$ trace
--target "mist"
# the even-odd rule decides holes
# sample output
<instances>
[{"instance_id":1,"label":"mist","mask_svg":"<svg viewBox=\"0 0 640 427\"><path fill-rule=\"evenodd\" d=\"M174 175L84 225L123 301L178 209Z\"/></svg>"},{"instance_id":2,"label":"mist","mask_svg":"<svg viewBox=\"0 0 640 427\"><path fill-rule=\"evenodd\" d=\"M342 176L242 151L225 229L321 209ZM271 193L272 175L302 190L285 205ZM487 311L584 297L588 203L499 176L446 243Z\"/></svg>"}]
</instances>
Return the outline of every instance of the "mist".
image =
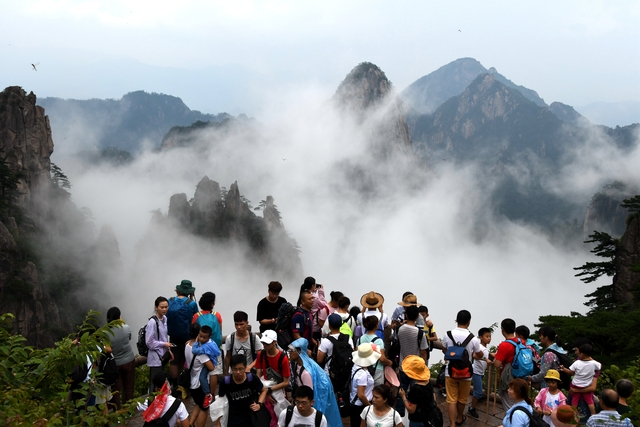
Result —
<instances>
[{"instance_id":1,"label":"mist","mask_svg":"<svg viewBox=\"0 0 640 427\"><path fill-rule=\"evenodd\" d=\"M220 140L206 130L199 135L198 148L177 148L162 152L144 151L130 165L115 168L107 166L88 168L68 153L79 151L84 141L95 137L91 128L78 122L77 140L55 141L56 123L51 123L56 148L52 159L69 175L74 203L91 208L97 228L109 223L117 237L127 279L106 291L135 331L153 312L153 300L160 295L170 298L181 279L192 279L198 296L207 290L217 293L216 310L223 314L223 334L233 332L233 311L246 310L255 329L256 303L266 295L269 280L283 281L283 296L294 302L303 277L288 282L268 274L248 262L240 247L214 245L188 233L170 232L152 244L145 243L144 258L139 255L155 209L166 215L171 195L184 192L191 198L200 179L205 175L227 188L237 180L241 193L255 205L272 194L287 230L299 244L304 272L323 284L327 293L339 289L357 306L362 295L373 289L385 296L384 310L391 314L405 291L411 291L427 306L439 337L455 326L456 312L463 308L472 312L472 332L508 317L531 328L541 315L586 312L584 295L603 283L585 285L574 277L574 269L590 259L587 247L566 248L555 244L538 229L493 216L489 200L491 184L476 167L442 164L428 166L396 156L382 162L370 155L370 129L377 116L364 121L333 108L326 98L326 89L312 86L271 97L257 116L259 123L252 127L235 129ZM556 190L567 195L593 193L614 165L604 165L587 151L567 164ZM377 190L364 196L344 172L345 165L358 165L370 173ZM639 158L637 149L630 155L617 154L617 171L634 171L632 160ZM500 342L499 329L494 335L493 344Z\"/></svg>"}]
</instances>

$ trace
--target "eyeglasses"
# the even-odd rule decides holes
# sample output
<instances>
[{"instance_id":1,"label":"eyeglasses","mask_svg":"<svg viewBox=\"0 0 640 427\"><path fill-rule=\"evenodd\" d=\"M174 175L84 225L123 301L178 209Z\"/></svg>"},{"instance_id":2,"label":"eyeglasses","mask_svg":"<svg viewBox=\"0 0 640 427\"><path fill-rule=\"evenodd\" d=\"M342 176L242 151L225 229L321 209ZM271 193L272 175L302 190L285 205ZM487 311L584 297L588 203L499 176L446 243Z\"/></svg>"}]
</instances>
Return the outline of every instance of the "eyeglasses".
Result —
<instances>
[{"instance_id":1,"label":"eyeglasses","mask_svg":"<svg viewBox=\"0 0 640 427\"><path fill-rule=\"evenodd\" d=\"M294 400L294 404L297 406L305 406L311 403L311 401L306 401Z\"/></svg>"}]
</instances>

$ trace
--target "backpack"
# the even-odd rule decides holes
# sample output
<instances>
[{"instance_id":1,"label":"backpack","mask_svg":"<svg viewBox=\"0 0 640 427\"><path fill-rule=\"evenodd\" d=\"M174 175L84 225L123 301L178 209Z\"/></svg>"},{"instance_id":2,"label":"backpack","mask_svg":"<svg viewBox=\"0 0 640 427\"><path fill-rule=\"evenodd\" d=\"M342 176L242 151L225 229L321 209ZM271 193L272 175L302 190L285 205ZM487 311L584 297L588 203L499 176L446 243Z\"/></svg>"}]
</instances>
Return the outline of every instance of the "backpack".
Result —
<instances>
[{"instance_id":1,"label":"backpack","mask_svg":"<svg viewBox=\"0 0 640 427\"><path fill-rule=\"evenodd\" d=\"M526 408L522 406L515 406L512 411L510 415L510 422L512 423L513 416L516 411L519 410L523 412L528 415L530 422L528 427L550 427L550 425L544 421L542 417L536 412L531 412Z\"/></svg>"},{"instance_id":2,"label":"backpack","mask_svg":"<svg viewBox=\"0 0 640 427\"><path fill-rule=\"evenodd\" d=\"M250 346L250 348L252 360L256 360L255 342L255 338L256 338L255 334L251 332L249 332ZM230 336L230 355L233 355L234 348L235 338L236 333L234 331ZM238 354L240 353L236 353L234 354Z\"/></svg>"},{"instance_id":3,"label":"backpack","mask_svg":"<svg viewBox=\"0 0 640 427\"><path fill-rule=\"evenodd\" d=\"M181 298L171 297L169 300L169 307L167 313L166 312L168 333L173 340L186 342L190 339L189 331L194 312L191 304L192 300L188 298Z\"/></svg>"},{"instance_id":4,"label":"backpack","mask_svg":"<svg viewBox=\"0 0 640 427\"><path fill-rule=\"evenodd\" d=\"M365 368L360 367L351 375L350 380L346 382L342 388L333 390L341 390L336 392L336 399L339 411L341 418L346 418L350 416L350 408L355 402L358 398L357 393L352 401L350 398L351 384L357 372Z\"/></svg>"},{"instance_id":5,"label":"backpack","mask_svg":"<svg viewBox=\"0 0 640 427\"><path fill-rule=\"evenodd\" d=\"M441 411L436 402L432 400L430 404L430 408L424 413L421 408L415 410L420 413L425 427L443 427L443 416Z\"/></svg>"},{"instance_id":6,"label":"backpack","mask_svg":"<svg viewBox=\"0 0 640 427\"><path fill-rule=\"evenodd\" d=\"M392 366L395 370L395 368L399 367L399 362L401 346L399 336L399 330L402 325L398 325L395 329L386 355L387 358L392 361ZM424 329L418 328L417 340L418 348L419 350L424 334Z\"/></svg>"},{"instance_id":7,"label":"backpack","mask_svg":"<svg viewBox=\"0 0 640 427\"><path fill-rule=\"evenodd\" d=\"M454 345L448 347L445 351L444 359L448 362L448 369L449 377L456 379L463 379L472 378L473 370L472 362L466 347L474 337L474 336L471 332L462 343L456 343L452 335L451 331L446 331L449 338Z\"/></svg>"},{"instance_id":8,"label":"backpack","mask_svg":"<svg viewBox=\"0 0 640 427\"><path fill-rule=\"evenodd\" d=\"M154 426L163 427L173 427L169 425L169 421L177 411L181 402L180 400L176 398L173 403L169 409L164 415L159 418L150 421L146 421L143 425L143 427L150 427Z\"/></svg>"},{"instance_id":9,"label":"backpack","mask_svg":"<svg viewBox=\"0 0 640 427\"><path fill-rule=\"evenodd\" d=\"M302 381L302 375L305 371L305 367L301 366L299 371L295 366L295 362L290 362L290 368L291 372L290 383L286 391L290 391L292 396L295 396L295 393L298 388L298 381L296 381L296 376L301 383Z\"/></svg>"},{"instance_id":10,"label":"backpack","mask_svg":"<svg viewBox=\"0 0 640 427\"><path fill-rule=\"evenodd\" d=\"M206 325L212 328L211 340L215 342L220 349L222 346L222 338L221 327L217 316L215 311L211 311L213 312L204 314L200 312L196 313L196 323L202 326Z\"/></svg>"},{"instance_id":11,"label":"backpack","mask_svg":"<svg viewBox=\"0 0 640 427\"><path fill-rule=\"evenodd\" d=\"M342 324L339 330L340 333L345 334L351 337L353 334L353 332L348 322L349 322L350 319L354 319L351 315L345 319Z\"/></svg>"},{"instance_id":12,"label":"backpack","mask_svg":"<svg viewBox=\"0 0 640 427\"><path fill-rule=\"evenodd\" d=\"M73 367L72 371L69 376L71 380L72 384L77 385L85 380L89 372L89 367L85 357L85 363L81 364L77 364Z\"/></svg>"},{"instance_id":13,"label":"backpack","mask_svg":"<svg viewBox=\"0 0 640 427\"><path fill-rule=\"evenodd\" d=\"M148 356L149 349L146 343L146 325L139 329L138 334L138 339L136 344L138 351L139 355L144 356ZM154 315L149 318L148 320L154 319L156 323L157 337L159 337L159 327L158 318Z\"/></svg>"},{"instance_id":14,"label":"backpack","mask_svg":"<svg viewBox=\"0 0 640 427\"><path fill-rule=\"evenodd\" d=\"M329 335L327 338L333 345L332 355L326 360L325 365L329 363L329 376L334 389L341 389L348 380L353 366L353 362L352 358L353 348L349 336L344 334L339 334L338 339Z\"/></svg>"},{"instance_id":15,"label":"backpack","mask_svg":"<svg viewBox=\"0 0 640 427\"><path fill-rule=\"evenodd\" d=\"M261 350L259 356L261 360L261 366L264 366L263 373L263 377L268 380L272 380L277 384L282 382L284 378L283 373L283 364L285 353L284 351L280 351L280 355L278 359L278 371L276 372L268 363L267 357L266 350Z\"/></svg>"},{"instance_id":16,"label":"backpack","mask_svg":"<svg viewBox=\"0 0 640 427\"><path fill-rule=\"evenodd\" d=\"M370 405L368 406L365 414L363 419L367 424L367 418L370 411L373 406L374 405ZM393 410L393 414L391 418L392 422L393 422L393 426L395 426L395 417L397 412L395 408L392 407L391 409ZM381 425L380 423L376 423L376 426L380 426Z\"/></svg>"},{"instance_id":17,"label":"backpack","mask_svg":"<svg viewBox=\"0 0 640 427\"><path fill-rule=\"evenodd\" d=\"M570 367L574 361L566 353L562 353L556 350L552 349L548 349L545 351L549 351L557 356L559 364L566 367ZM562 371L559 371L562 384L559 388L569 389L571 382L571 375L567 374Z\"/></svg>"},{"instance_id":18,"label":"backpack","mask_svg":"<svg viewBox=\"0 0 640 427\"><path fill-rule=\"evenodd\" d=\"M534 366L532 349L527 346L516 338L517 342L508 339L505 341L515 346L515 355L511 364L512 366L512 374L514 378L522 378L533 374Z\"/></svg>"},{"instance_id":19,"label":"backpack","mask_svg":"<svg viewBox=\"0 0 640 427\"><path fill-rule=\"evenodd\" d=\"M98 372L98 382L105 386L111 386L117 382L118 376L118 371L115 358L112 353L102 354L99 360L97 368Z\"/></svg>"},{"instance_id":20,"label":"backpack","mask_svg":"<svg viewBox=\"0 0 640 427\"><path fill-rule=\"evenodd\" d=\"M278 311L278 316L275 327L277 335L278 346L283 349L287 349L293 340L293 336L291 326L291 320L293 316L298 310L290 302L285 302L280 307Z\"/></svg>"},{"instance_id":21,"label":"backpack","mask_svg":"<svg viewBox=\"0 0 640 427\"><path fill-rule=\"evenodd\" d=\"M291 420L293 416L293 412L294 406L289 406L286 411L285 422L284 426L282 427L288 427ZM316 409L315 422L315 427L320 427L322 420L323 415L321 411L317 410Z\"/></svg>"}]
</instances>

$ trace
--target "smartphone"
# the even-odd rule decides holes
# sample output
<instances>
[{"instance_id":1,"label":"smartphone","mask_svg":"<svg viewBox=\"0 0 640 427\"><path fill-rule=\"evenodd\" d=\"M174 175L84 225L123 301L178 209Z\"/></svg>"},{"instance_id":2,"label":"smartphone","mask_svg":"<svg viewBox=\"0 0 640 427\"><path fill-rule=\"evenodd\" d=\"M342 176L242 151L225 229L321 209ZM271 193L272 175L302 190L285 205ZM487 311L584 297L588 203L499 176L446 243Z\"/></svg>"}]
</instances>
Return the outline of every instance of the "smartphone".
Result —
<instances>
[{"instance_id":1,"label":"smartphone","mask_svg":"<svg viewBox=\"0 0 640 427\"><path fill-rule=\"evenodd\" d=\"M324 286L321 284L316 284L316 288L321 288Z\"/></svg>"}]
</instances>

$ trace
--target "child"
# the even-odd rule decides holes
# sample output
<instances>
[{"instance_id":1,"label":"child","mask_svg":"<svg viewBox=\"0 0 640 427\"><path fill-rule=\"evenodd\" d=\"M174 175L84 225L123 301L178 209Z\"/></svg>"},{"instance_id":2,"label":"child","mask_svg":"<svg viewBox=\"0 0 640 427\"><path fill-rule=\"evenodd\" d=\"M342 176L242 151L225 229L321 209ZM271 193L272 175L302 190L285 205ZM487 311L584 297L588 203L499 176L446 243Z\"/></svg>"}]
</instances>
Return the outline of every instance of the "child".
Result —
<instances>
[{"instance_id":1,"label":"child","mask_svg":"<svg viewBox=\"0 0 640 427\"><path fill-rule=\"evenodd\" d=\"M601 366L602 365L591 357L593 347L589 344L583 344L578 347L577 355L578 359L568 368L561 365L560 370L567 374L574 376L571 383L572 387L579 389L585 388L591 385L593 379L599 377ZM594 397L593 392L587 393L571 393L571 406L577 409L580 399L584 400L588 406L591 414L595 414Z\"/></svg>"},{"instance_id":2,"label":"child","mask_svg":"<svg viewBox=\"0 0 640 427\"><path fill-rule=\"evenodd\" d=\"M429 343L429 346L427 354L427 359L426 361L428 365L429 354L433 349L433 343L438 340L433 323L429 318L428 308L423 305L419 307L419 312L422 317L424 321L424 327L425 335Z\"/></svg>"},{"instance_id":3,"label":"child","mask_svg":"<svg viewBox=\"0 0 640 427\"><path fill-rule=\"evenodd\" d=\"M205 325L200 328L197 340L193 345L192 350L194 357L201 354L206 354L216 367L218 363L218 358L221 353L216 343L211 340L212 329L209 325ZM206 395L205 402L205 407L213 401L212 392L210 388L209 379L210 372L204 365L199 375L202 392Z\"/></svg>"},{"instance_id":4,"label":"child","mask_svg":"<svg viewBox=\"0 0 640 427\"><path fill-rule=\"evenodd\" d=\"M560 406L566 404L566 397L559 389L560 381L561 383L559 371L550 368L545 376L547 387L540 390L535 400L534 405L536 412L543 416L544 421L551 426L553 426L551 415L552 411L556 409Z\"/></svg>"},{"instance_id":5,"label":"child","mask_svg":"<svg viewBox=\"0 0 640 427\"><path fill-rule=\"evenodd\" d=\"M468 411L469 415L475 418L479 418L476 408L480 399L483 397L483 379L488 363L493 363L488 359L492 356L486 346L491 342L492 336L492 330L483 326L478 332L478 337L480 341L480 346L483 353L483 359L474 359L473 364L473 377L472 375L473 392L472 401Z\"/></svg>"}]
</instances>

